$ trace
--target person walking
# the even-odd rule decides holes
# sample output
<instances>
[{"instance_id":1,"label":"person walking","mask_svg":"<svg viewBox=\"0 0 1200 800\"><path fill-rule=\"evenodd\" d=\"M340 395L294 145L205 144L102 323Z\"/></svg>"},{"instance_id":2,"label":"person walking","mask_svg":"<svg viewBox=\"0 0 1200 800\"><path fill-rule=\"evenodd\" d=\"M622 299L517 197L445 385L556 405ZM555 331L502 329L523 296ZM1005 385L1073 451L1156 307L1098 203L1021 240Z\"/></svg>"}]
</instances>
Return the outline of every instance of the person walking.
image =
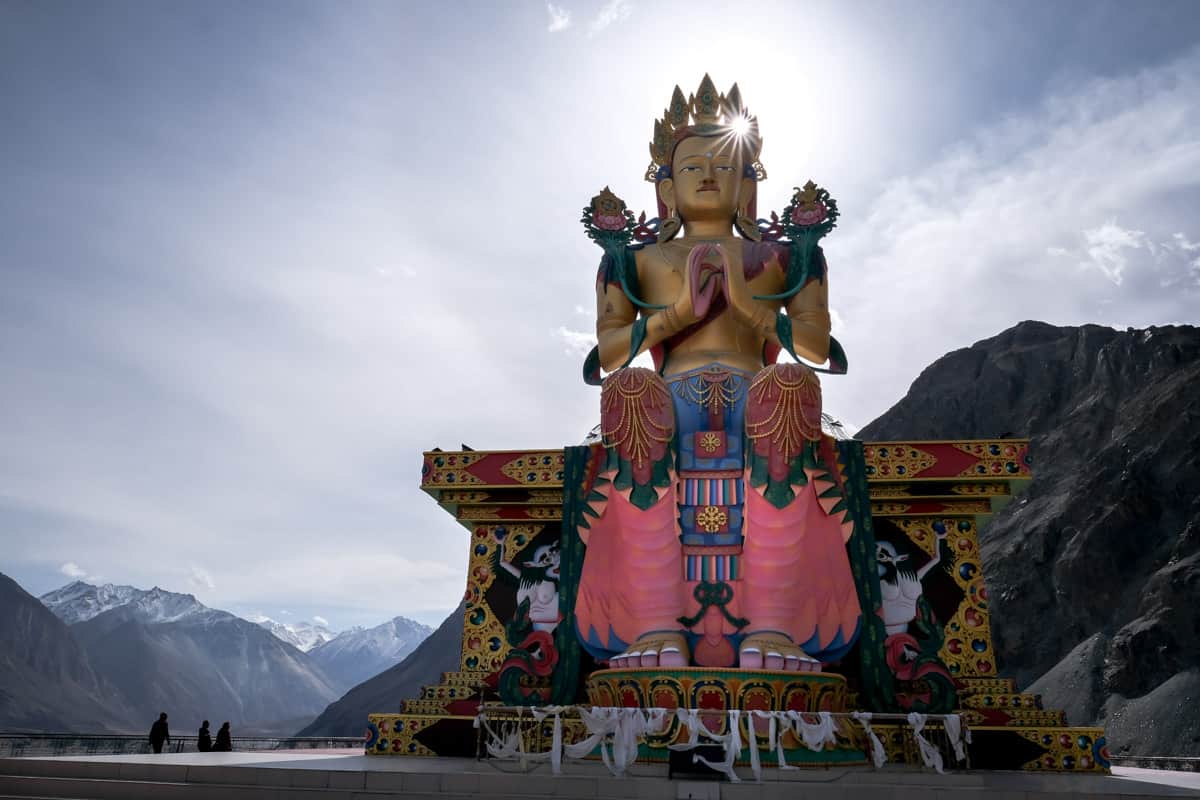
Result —
<instances>
[{"instance_id":1,"label":"person walking","mask_svg":"<svg viewBox=\"0 0 1200 800\"><path fill-rule=\"evenodd\" d=\"M161 753L163 748L164 742L169 743L170 738L167 720L168 716L165 712L161 712L157 721L153 724L149 734L149 741L153 749L153 753Z\"/></svg>"},{"instance_id":2,"label":"person walking","mask_svg":"<svg viewBox=\"0 0 1200 800\"><path fill-rule=\"evenodd\" d=\"M213 744L209 729L209 720L204 720L198 732L197 745L198 752L210 752L213 748Z\"/></svg>"},{"instance_id":3,"label":"person walking","mask_svg":"<svg viewBox=\"0 0 1200 800\"><path fill-rule=\"evenodd\" d=\"M231 752L232 748L230 728L230 723L226 721L219 730L217 734L215 744L212 748L214 752Z\"/></svg>"}]
</instances>

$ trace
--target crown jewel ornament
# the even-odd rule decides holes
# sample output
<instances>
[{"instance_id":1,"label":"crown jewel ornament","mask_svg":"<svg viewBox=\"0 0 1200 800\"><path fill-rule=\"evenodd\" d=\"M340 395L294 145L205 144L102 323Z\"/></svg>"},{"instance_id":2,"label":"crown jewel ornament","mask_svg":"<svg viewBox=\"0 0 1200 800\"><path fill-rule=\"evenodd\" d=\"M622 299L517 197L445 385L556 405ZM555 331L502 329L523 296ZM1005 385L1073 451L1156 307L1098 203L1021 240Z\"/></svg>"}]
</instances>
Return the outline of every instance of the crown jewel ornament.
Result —
<instances>
[{"instance_id":1,"label":"crown jewel ornament","mask_svg":"<svg viewBox=\"0 0 1200 800\"><path fill-rule=\"evenodd\" d=\"M670 176L670 160L676 144L687 135L713 136L718 135L739 139L747 166L746 176L759 180L766 179L766 172L759 160L762 142L757 119L745 108L736 82L725 95L718 93L710 76L706 73L696 92L686 99L681 89L676 85L669 105L661 119L655 121L653 138L649 145L651 160L644 177L647 181L655 183Z\"/></svg>"}]
</instances>

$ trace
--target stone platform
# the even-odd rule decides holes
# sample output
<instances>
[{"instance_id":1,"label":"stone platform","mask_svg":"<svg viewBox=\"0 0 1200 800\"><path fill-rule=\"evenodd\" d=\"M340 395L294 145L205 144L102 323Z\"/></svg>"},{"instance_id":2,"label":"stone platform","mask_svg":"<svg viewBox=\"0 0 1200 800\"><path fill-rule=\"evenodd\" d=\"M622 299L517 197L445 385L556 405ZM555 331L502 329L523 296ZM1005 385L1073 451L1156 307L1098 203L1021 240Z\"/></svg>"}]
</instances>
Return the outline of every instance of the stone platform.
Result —
<instances>
[{"instance_id":1,"label":"stone platform","mask_svg":"<svg viewBox=\"0 0 1200 800\"><path fill-rule=\"evenodd\" d=\"M0 759L0 798L87 798L91 800L168 800L206 798L237 800L374 800L387 797L424 798L467 798L471 797L684 798L768 800L803 797L824 800L942 800L965 797L1041 800L1065 797L1129 800L1133 798L1200 797L1200 774L1115 767L1112 775L1033 774L1026 772L960 772L941 775L909 767L839 768L765 773L763 782L723 783L668 779L666 764L634 764L628 777L614 778L598 763L567 763L561 776L553 776L545 764L524 773L515 763L446 758L379 759L337 751L306 751Z\"/></svg>"}]
</instances>

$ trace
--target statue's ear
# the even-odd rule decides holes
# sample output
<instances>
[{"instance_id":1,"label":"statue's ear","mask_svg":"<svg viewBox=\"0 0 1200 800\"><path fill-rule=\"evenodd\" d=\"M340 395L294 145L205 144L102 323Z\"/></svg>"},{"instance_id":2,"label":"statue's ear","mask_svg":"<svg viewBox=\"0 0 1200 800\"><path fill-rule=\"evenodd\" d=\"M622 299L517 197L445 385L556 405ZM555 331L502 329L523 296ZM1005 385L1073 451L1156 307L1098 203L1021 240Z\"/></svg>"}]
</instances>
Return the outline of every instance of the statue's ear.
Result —
<instances>
[{"instance_id":1,"label":"statue's ear","mask_svg":"<svg viewBox=\"0 0 1200 800\"><path fill-rule=\"evenodd\" d=\"M753 217L757 210L756 206L757 194L757 183L755 179L751 178L743 177L738 188L738 203L737 210L739 216Z\"/></svg>"},{"instance_id":2,"label":"statue's ear","mask_svg":"<svg viewBox=\"0 0 1200 800\"><path fill-rule=\"evenodd\" d=\"M662 203L670 210L674 211L677 207L675 200L674 183L672 178L667 178L657 183L657 188L658 196Z\"/></svg>"},{"instance_id":3,"label":"statue's ear","mask_svg":"<svg viewBox=\"0 0 1200 800\"><path fill-rule=\"evenodd\" d=\"M743 178L739 190L739 200L735 222L738 229L744 237L756 241L761 240L761 232L758 228L755 218L756 210L756 198L757 184L754 179Z\"/></svg>"}]
</instances>

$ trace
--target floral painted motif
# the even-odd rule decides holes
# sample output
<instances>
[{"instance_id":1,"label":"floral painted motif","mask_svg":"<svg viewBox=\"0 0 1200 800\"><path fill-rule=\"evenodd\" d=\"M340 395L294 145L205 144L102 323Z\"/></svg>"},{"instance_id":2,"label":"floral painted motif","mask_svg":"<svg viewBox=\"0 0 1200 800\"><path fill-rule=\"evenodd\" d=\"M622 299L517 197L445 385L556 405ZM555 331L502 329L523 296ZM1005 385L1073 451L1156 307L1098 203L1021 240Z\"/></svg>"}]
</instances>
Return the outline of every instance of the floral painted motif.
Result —
<instances>
[{"instance_id":1,"label":"floral painted motif","mask_svg":"<svg viewBox=\"0 0 1200 800\"><path fill-rule=\"evenodd\" d=\"M625 203L606 186L599 194L593 197L590 206L591 224L603 231L623 231L629 223L628 214Z\"/></svg>"},{"instance_id":2,"label":"floral painted motif","mask_svg":"<svg viewBox=\"0 0 1200 800\"><path fill-rule=\"evenodd\" d=\"M810 227L821 224L829 215L828 209L822 198L822 192L811 179L802 189L798 189L793 198L793 208L790 215L791 222L802 227Z\"/></svg>"},{"instance_id":3,"label":"floral painted motif","mask_svg":"<svg viewBox=\"0 0 1200 800\"><path fill-rule=\"evenodd\" d=\"M625 206L625 201L616 196L606 185L592 200L587 209L583 209L583 223L592 233L593 239L598 235L624 234L625 229L634 224L634 216Z\"/></svg>"}]
</instances>

